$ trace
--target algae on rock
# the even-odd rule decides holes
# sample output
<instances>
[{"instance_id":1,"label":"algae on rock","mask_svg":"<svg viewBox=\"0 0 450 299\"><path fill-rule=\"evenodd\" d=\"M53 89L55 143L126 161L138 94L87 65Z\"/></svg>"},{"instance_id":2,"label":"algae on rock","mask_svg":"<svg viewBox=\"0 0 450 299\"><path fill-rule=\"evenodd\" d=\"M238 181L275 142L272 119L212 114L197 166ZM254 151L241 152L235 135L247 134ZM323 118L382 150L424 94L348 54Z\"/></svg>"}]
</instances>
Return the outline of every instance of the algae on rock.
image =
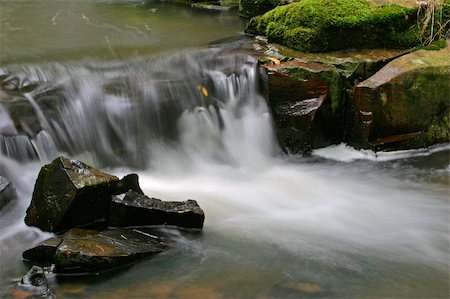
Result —
<instances>
[{"instance_id":1,"label":"algae on rock","mask_svg":"<svg viewBox=\"0 0 450 299\"><path fill-rule=\"evenodd\" d=\"M302 0L302 1L275 8L258 18L249 22L246 32L265 35L272 41L277 42L298 50L312 52L323 52L347 49L380 48L405 48L417 46L421 42L417 26L417 8L411 8L393 5L379 7L371 5L365 0Z\"/></svg>"}]
</instances>

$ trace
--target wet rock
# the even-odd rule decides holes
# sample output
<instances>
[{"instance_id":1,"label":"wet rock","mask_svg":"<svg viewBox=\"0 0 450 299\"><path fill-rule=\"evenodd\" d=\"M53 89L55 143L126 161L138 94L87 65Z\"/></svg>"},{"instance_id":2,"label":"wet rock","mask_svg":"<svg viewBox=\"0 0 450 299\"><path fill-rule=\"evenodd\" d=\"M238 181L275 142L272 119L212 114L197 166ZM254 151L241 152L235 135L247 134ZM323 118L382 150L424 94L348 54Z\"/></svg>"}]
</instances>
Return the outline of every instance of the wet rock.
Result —
<instances>
[{"instance_id":1,"label":"wet rock","mask_svg":"<svg viewBox=\"0 0 450 299\"><path fill-rule=\"evenodd\" d=\"M32 261L42 266L47 267L51 266L55 263L54 258L57 249L63 240L61 237L55 237L46 240L40 243L33 248L28 250L24 251L22 255L23 258L28 261Z\"/></svg>"},{"instance_id":2,"label":"wet rock","mask_svg":"<svg viewBox=\"0 0 450 299\"><path fill-rule=\"evenodd\" d=\"M25 276L21 279L21 283L24 285L32 286L36 287L43 288L46 290L48 289L48 285L44 270L43 268L37 266L33 266Z\"/></svg>"},{"instance_id":3,"label":"wet rock","mask_svg":"<svg viewBox=\"0 0 450 299\"><path fill-rule=\"evenodd\" d=\"M15 190L11 183L5 178L0 176L0 210L2 209L11 202L17 198L17 195Z\"/></svg>"},{"instance_id":4,"label":"wet rock","mask_svg":"<svg viewBox=\"0 0 450 299\"><path fill-rule=\"evenodd\" d=\"M98 230L72 229L60 236L61 242L57 241L55 238L45 241L46 246L41 244L24 252L23 256L24 258L55 265L55 273L96 273L108 270L134 262L144 257L156 254L164 251L168 248L159 237L136 230L117 228L118 229ZM43 245L48 248L43 250Z\"/></svg>"},{"instance_id":5,"label":"wet rock","mask_svg":"<svg viewBox=\"0 0 450 299\"><path fill-rule=\"evenodd\" d=\"M128 175L127 175L119 181L112 191L112 194L116 194L116 195L125 193L129 191L133 191L139 194L144 195L143 191L142 190L139 185L139 178L137 174L130 174Z\"/></svg>"},{"instance_id":6,"label":"wet rock","mask_svg":"<svg viewBox=\"0 0 450 299\"><path fill-rule=\"evenodd\" d=\"M449 108L450 91L448 87L448 79L450 75L450 49L446 48L438 51L429 51L421 50L398 58L388 64L373 76L357 85L350 103L351 105L348 130L348 143L356 147L371 148L377 150L396 150L426 147L438 143L450 142Z\"/></svg>"},{"instance_id":7,"label":"wet rock","mask_svg":"<svg viewBox=\"0 0 450 299\"><path fill-rule=\"evenodd\" d=\"M338 142L342 137L342 128L340 112L342 108L342 80L338 71L334 66L298 59L294 59L289 61L262 65L268 72L269 103L277 128L278 138L287 151L293 153L307 153L313 148L321 147Z\"/></svg>"},{"instance_id":8,"label":"wet rock","mask_svg":"<svg viewBox=\"0 0 450 299\"><path fill-rule=\"evenodd\" d=\"M278 140L288 153L308 153L313 149L343 142L345 135L348 92L356 82L363 81L375 73L390 61L404 54L405 50L365 50L341 52L319 53L306 53L294 50L278 44L270 43L265 38L256 37L242 48L250 54L258 58L262 66L266 70L268 86L268 101L277 129Z\"/></svg>"},{"instance_id":9,"label":"wet rock","mask_svg":"<svg viewBox=\"0 0 450 299\"><path fill-rule=\"evenodd\" d=\"M49 288L44 269L37 266L33 266L23 277L18 285L8 293L12 298L56 298Z\"/></svg>"},{"instance_id":10,"label":"wet rock","mask_svg":"<svg viewBox=\"0 0 450 299\"><path fill-rule=\"evenodd\" d=\"M55 232L66 230L78 226L87 224L104 219L110 200L112 192L116 187L119 180L117 177L100 171L89 166L79 161L66 159L63 156L55 159L52 163L42 167L35 185L31 203L27 210L25 222L28 225L37 227L44 231Z\"/></svg>"},{"instance_id":11,"label":"wet rock","mask_svg":"<svg viewBox=\"0 0 450 299\"><path fill-rule=\"evenodd\" d=\"M172 225L184 228L191 228L202 229L205 217L203 211L199 206L197 202L193 200L189 200L181 202L162 201L158 199L152 198L133 192L126 192L128 193L113 197L108 223L111 226L138 226L161 225Z\"/></svg>"}]
</instances>

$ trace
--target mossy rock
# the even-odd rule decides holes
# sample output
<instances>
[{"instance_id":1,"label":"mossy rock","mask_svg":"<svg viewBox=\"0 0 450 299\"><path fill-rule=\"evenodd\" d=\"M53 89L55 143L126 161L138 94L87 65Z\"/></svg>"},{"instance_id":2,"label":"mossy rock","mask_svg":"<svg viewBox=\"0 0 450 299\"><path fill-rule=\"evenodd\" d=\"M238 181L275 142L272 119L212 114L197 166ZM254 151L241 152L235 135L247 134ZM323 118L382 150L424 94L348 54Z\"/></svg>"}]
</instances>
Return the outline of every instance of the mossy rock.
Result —
<instances>
[{"instance_id":1,"label":"mossy rock","mask_svg":"<svg viewBox=\"0 0 450 299\"><path fill-rule=\"evenodd\" d=\"M379 7L370 5L366 0L302 0L302 1L278 7L266 13L256 20L250 22L246 32L268 36L269 41L277 42L298 50L312 52L323 52L348 49L381 48L405 48L417 46L421 42L418 29L416 25L417 17L417 8L409 8L396 5L392 5Z\"/></svg>"},{"instance_id":2,"label":"mossy rock","mask_svg":"<svg viewBox=\"0 0 450 299\"><path fill-rule=\"evenodd\" d=\"M357 85L351 103L354 117L350 117L350 128L347 142L358 147L371 147L375 145L375 149L395 149L416 148L434 145L434 144L450 142L450 127L449 123L450 93L449 85L450 67L450 51L448 47L439 51L431 51L421 50L401 57L391 62L369 79ZM407 146L400 148L395 144L400 141Z\"/></svg>"}]
</instances>

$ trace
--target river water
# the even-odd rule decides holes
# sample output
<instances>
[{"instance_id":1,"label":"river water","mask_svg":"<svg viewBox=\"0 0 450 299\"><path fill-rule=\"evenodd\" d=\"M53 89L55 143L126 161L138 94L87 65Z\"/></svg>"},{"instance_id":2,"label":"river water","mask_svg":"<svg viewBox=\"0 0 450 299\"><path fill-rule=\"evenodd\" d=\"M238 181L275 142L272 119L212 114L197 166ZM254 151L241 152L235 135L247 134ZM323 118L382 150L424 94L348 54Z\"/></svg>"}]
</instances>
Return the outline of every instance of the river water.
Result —
<instances>
[{"instance_id":1,"label":"river water","mask_svg":"<svg viewBox=\"0 0 450 299\"><path fill-rule=\"evenodd\" d=\"M283 155L276 141L271 117L261 90L261 74L253 58L219 47L207 48L208 43L216 39L240 35L244 24L233 14L207 13L161 3L133 1L0 1L0 33L3 82L0 98L0 174L14 182L19 194L19 201L0 212L0 289L5 290L29 269L21 260L22 251L51 235L26 226L23 220L40 167L60 154L81 160L119 176L132 172L139 173L141 187L147 195L167 200L196 199L206 213L203 233L165 229L177 242L171 250L117 273L85 277L48 277L53 293L60 298L410 298L449 298L449 230L450 172L449 149L444 147L423 151L374 154L339 145L315 151L311 157ZM33 114L17 118L10 110L14 103L21 103ZM12 122L22 124L18 131Z\"/></svg>"}]
</instances>

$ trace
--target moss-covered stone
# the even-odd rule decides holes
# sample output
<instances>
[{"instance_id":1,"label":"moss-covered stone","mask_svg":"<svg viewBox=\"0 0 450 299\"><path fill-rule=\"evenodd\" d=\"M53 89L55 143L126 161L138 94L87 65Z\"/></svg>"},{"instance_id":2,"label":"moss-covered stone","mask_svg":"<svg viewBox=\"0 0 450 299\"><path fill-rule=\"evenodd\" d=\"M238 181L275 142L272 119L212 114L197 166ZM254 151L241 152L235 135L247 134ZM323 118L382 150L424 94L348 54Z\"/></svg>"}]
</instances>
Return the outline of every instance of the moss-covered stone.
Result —
<instances>
[{"instance_id":1,"label":"moss-covered stone","mask_svg":"<svg viewBox=\"0 0 450 299\"><path fill-rule=\"evenodd\" d=\"M440 115L436 116L432 124L428 127L426 139L428 145L430 145L442 143L446 143L450 142L450 109L448 109Z\"/></svg>"},{"instance_id":2,"label":"moss-covered stone","mask_svg":"<svg viewBox=\"0 0 450 299\"><path fill-rule=\"evenodd\" d=\"M449 142L449 130L448 117L450 93L449 85L450 71L450 53L449 48L438 51L428 51L422 50L401 57L391 62L369 79L357 85L351 103L353 114L350 118L348 140L350 144L361 147L377 146L383 144L383 148L396 149L388 143L396 142L401 137L405 142L408 138L412 141L407 143L407 148L421 147L443 142Z\"/></svg>"},{"instance_id":3,"label":"moss-covered stone","mask_svg":"<svg viewBox=\"0 0 450 299\"><path fill-rule=\"evenodd\" d=\"M421 43L416 25L417 13L417 8L410 8L394 5L378 7L370 5L366 0L302 0L302 1L278 7L268 12L255 21L250 22L246 32L255 32L268 37L270 41L274 41L302 51L319 52L348 49L373 48L400 48L413 47Z\"/></svg>"}]
</instances>

